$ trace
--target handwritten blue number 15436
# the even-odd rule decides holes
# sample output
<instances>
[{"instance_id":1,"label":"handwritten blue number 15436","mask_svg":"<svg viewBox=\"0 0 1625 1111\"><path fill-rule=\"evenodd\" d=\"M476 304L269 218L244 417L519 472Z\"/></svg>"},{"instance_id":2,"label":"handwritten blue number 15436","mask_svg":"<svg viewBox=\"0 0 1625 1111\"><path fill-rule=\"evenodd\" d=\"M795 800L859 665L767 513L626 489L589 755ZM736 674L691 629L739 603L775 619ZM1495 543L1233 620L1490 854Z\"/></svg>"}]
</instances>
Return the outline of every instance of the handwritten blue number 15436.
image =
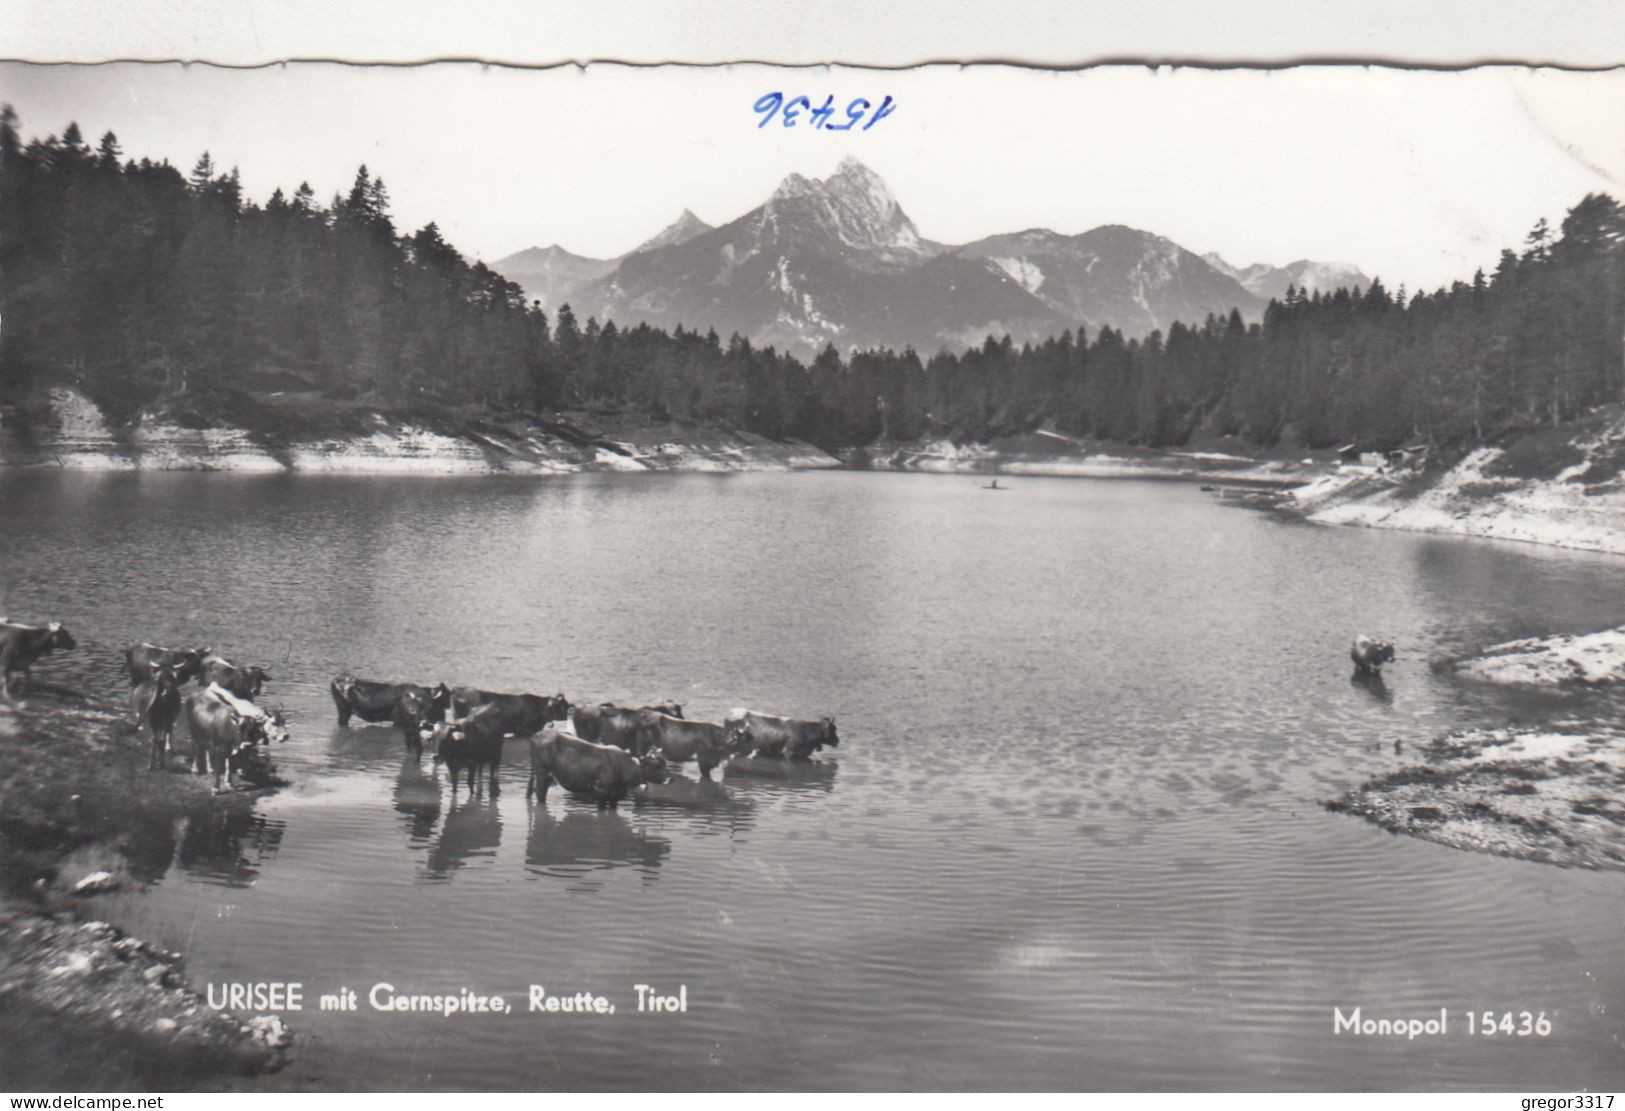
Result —
<instances>
[{"instance_id":1,"label":"handwritten blue number 15436","mask_svg":"<svg viewBox=\"0 0 1625 1111\"><path fill-rule=\"evenodd\" d=\"M850 130L869 114L861 129L866 131L896 110L896 104L891 96L885 96L883 102L870 115L869 110L873 106L869 100L859 97L848 103L844 109L845 123L833 122L836 115L834 98L830 94L819 107L814 108L809 97L802 95L786 101L782 92L774 91L761 96L755 103L753 110L762 116L757 128L765 127L777 115L785 128L797 126L805 110L807 124L814 129L837 130Z\"/></svg>"}]
</instances>

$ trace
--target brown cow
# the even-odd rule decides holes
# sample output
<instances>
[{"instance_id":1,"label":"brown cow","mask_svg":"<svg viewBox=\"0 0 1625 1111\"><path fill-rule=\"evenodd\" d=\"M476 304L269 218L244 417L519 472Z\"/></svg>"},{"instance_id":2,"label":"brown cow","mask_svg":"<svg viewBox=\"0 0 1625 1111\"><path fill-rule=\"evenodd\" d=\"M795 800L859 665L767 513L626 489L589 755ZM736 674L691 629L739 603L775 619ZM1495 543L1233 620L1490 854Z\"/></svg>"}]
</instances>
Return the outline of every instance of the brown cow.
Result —
<instances>
[{"instance_id":1,"label":"brown cow","mask_svg":"<svg viewBox=\"0 0 1625 1111\"><path fill-rule=\"evenodd\" d=\"M249 700L258 698L264 681L271 678L269 667L239 665L221 656L211 653L202 658L197 679L200 686L206 687L217 684L238 697Z\"/></svg>"},{"instance_id":2,"label":"brown cow","mask_svg":"<svg viewBox=\"0 0 1625 1111\"><path fill-rule=\"evenodd\" d=\"M569 719L571 707L564 695L547 696L490 692L468 687L452 688L450 706L453 717L466 719L476 710L489 706L498 706L500 718L506 723L503 730L505 736L527 737L537 732L552 721Z\"/></svg>"},{"instance_id":3,"label":"brown cow","mask_svg":"<svg viewBox=\"0 0 1625 1111\"><path fill-rule=\"evenodd\" d=\"M180 713L181 699L176 669L170 665L160 664L154 668L151 677L134 688L131 693L131 707L137 729L144 723L150 728L151 746L150 770L161 770L165 765L165 753L171 742L174 725Z\"/></svg>"},{"instance_id":4,"label":"brown cow","mask_svg":"<svg viewBox=\"0 0 1625 1111\"><path fill-rule=\"evenodd\" d=\"M567 791L596 798L600 809L610 807L645 783L662 783L671 779L663 754L657 749L637 758L617 746L596 744L550 727L531 742L531 766L526 798L533 796L544 802L549 785L556 782Z\"/></svg>"},{"instance_id":5,"label":"brown cow","mask_svg":"<svg viewBox=\"0 0 1625 1111\"><path fill-rule=\"evenodd\" d=\"M815 722L798 720L741 709L733 709L725 718L730 750L739 755L779 757L799 761L809 759L812 753L826 746L835 747L840 744L833 717L827 717Z\"/></svg>"},{"instance_id":6,"label":"brown cow","mask_svg":"<svg viewBox=\"0 0 1625 1111\"><path fill-rule=\"evenodd\" d=\"M214 788L217 792L231 785L233 776L240 775L253 759L263 729L259 720L240 714L232 704L215 695L220 688L211 686L206 692L186 697L186 703L195 775L213 770Z\"/></svg>"},{"instance_id":7,"label":"brown cow","mask_svg":"<svg viewBox=\"0 0 1625 1111\"><path fill-rule=\"evenodd\" d=\"M67 651L77 647L76 641L60 623L52 622L45 626L37 626L8 622L0 623L0 691L8 701L12 701L12 673L20 673L25 683L29 680L29 670L35 662L55 651Z\"/></svg>"},{"instance_id":8,"label":"brown cow","mask_svg":"<svg viewBox=\"0 0 1625 1111\"><path fill-rule=\"evenodd\" d=\"M645 711L639 715L632 752L640 754L656 749L661 750L668 762L679 763L695 759L702 776L708 777L712 769L721 764L729 754L727 734L722 724L687 720L652 711Z\"/></svg>"},{"instance_id":9,"label":"brown cow","mask_svg":"<svg viewBox=\"0 0 1625 1111\"><path fill-rule=\"evenodd\" d=\"M583 739L596 742L607 741L602 735L602 723L606 713L611 716L642 711L653 711L679 718L683 717L681 705L671 700L638 707L622 707L610 702L602 702L595 706L579 705L570 707L570 717L577 735ZM613 728L617 736L631 728L624 723L629 719L616 718L617 726Z\"/></svg>"}]
</instances>

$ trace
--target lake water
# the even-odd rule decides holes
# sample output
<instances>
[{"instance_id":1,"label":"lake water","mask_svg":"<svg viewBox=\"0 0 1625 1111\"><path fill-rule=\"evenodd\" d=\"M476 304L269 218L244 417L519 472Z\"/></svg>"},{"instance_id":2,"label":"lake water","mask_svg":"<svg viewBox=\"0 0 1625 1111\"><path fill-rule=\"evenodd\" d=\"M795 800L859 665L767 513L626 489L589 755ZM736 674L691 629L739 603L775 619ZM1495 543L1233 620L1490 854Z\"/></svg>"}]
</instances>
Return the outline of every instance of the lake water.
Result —
<instances>
[{"instance_id":1,"label":"lake water","mask_svg":"<svg viewBox=\"0 0 1625 1111\"><path fill-rule=\"evenodd\" d=\"M249 1087L571 1088L1604 1089L1625 1086L1625 877L1451 851L1323 810L1320 802L1413 758L1396 752L1448 728L1574 707L1573 700L1473 688L1430 670L1429 661L1516 636L1625 624L1620 560L1510 545L1299 525L1224 506L1189 484L1023 479L995 498L970 477L856 473L469 479L11 473L0 477L0 613L67 622L82 650L41 670L119 692L118 650L128 642L201 643L274 669L265 701L286 705L294 738L275 753L291 784L238 816L144 832L106 860L139 881L94 905L96 915L187 953L191 982L301 980L309 1009L289 1018L301 1040L289 1069ZM370 678L461 683L598 700L682 699L691 718L718 720L733 705L839 721L842 746L788 778L684 775L659 805L626 802L608 813L554 791L542 807L525 800L523 743L509 742L500 792L469 796L386 728L338 729L325 683L341 670ZM451 1017L373 1012L366 992L381 981L404 993L501 993L516 1013ZM1333 1034L1334 1006L1373 1017L1427 1017L1449 1007L1449 1035L1411 1040ZM1347 644L1361 630L1397 641L1386 700L1350 683ZM1466 1010L1546 1012L1550 1038L1469 1037ZM529 985L608 996L614 1016L523 1014ZM687 1014L636 1014L638 983L687 994ZM320 993L356 989L360 1013L315 1011Z\"/></svg>"}]
</instances>

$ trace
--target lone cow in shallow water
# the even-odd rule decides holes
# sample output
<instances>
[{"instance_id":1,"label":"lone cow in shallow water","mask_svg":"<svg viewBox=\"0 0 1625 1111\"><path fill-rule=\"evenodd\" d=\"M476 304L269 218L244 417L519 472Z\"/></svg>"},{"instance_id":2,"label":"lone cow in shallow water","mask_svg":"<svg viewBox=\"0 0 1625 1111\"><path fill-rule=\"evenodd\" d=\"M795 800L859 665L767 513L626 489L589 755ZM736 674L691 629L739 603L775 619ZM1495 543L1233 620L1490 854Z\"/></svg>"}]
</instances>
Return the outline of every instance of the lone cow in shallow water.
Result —
<instances>
[{"instance_id":1,"label":"lone cow in shallow water","mask_svg":"<svg viewBox=\"0 0 1625 1111\"><path fill-rule=\"evenodd\" d=\"M671 777L663 754L657 749L637 757L619 747L592 743L550 727L539 737L531 740L531 766L526 795L544 802L549 785L555 782L569 792L595 798L600 809L608 808L644 784L668 782Z\"/></svg>"},{"instance_id":2,"label":"lone cow in shallow water","mask_svg":"<svg viewBox=\"0 0 1625 1111\"><path fill-rule=\"evenodd\" d=\"M807 760L815 752L826 746L837 747L839 743L834 717L827 717L817 721L798 720L739 708L730 711L724 721L730 751L738 755L776 757L797 761Z\"/></svg>"},{"instance_id":3,"label":"lone cow in shallow water","mask_svg":"<svg viewBox=\"0 0 1625 1111\"><path fill-rule=\"evenodd\" d=\"M41 658L55 651L67 651L77 647L75 640L60 623L52 622L45 626L37 626L8 622L0 622L0 692L8 701L12 701L12 675L19 672L26 684L31 666Z\"/></svg>"},{"instance_id":4,"label":"lone cow in shallow water","mask_svg":"<svg viewBox=\"0 0 1625 1111\"><path fill-rule=\"evenodd\" d=\"M1357 674L1374 675L1379 674L1382 664L1394 661L1395 657L1394 647L1391 643L1375 641L1364 635L1359 635L1353 642L1350 653Z\"/></svg>"}]
</instances>

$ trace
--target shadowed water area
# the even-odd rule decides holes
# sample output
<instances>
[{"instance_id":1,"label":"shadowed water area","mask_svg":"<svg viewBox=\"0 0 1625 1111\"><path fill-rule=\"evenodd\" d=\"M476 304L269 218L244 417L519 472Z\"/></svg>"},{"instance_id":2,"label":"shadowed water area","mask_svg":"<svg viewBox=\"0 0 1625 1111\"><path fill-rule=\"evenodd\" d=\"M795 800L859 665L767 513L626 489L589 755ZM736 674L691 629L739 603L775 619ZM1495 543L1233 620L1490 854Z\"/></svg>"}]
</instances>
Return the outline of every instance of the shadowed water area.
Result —
<instances>
[{"instance_id":1,"label":"shadowed water area","mask_svg":"<svg viewBox=\"0 0 1625 1111\"><path fill-rule=\"evenodd\" d=\"M0 479L0 613L65 621L82 648L40 670L95 690L120 690L117 651L132 641L203 644L273 669L265 701L285 706L294 738L275 754L290 785L241 814L143 831L83 864L114 867L136 882L92 904L94 914L187 954L191 982L299 980L308 1009L286 1017L300 1038L290 1068L253 1086L616 1088L1620 1088L1625 1070L1625 878L1458 851L1392 835L1319 803L1414 758L1398 752L1455 726L1619 711L1605 694L1523 694L1461 682L1428 663L1514 637L1625 624L1620 560L1518 546L1299 525L1227 507L1183 483L1018 479L994 495L975 477L842 473L578 477L540 480L12 473ZM464 683L592 700L680 699L690 718L717 720L733 705L838 721L842 746L785 775L721 773L701 784L691 764L653 799L604 812L555 790L542 807L524 798L525 746L508 742L500 792L469 793L384 727L338 729L325 683L340 670L375 679ZM516 1013L451 1017L373 1012L365 996L381 980L402 993L501 993ZM1333 1006L1375 1017L1430 1017L1450 1007L1449 1034L1412 1040L1333 1034ZM1351 684L1347 643L1364 630L1400 646L1383 688ZM1469 1037L1467 1010L1546 1012L1550 1038ZM609 997L613 1016L523 1014L530 984ZM686 1015L636 1014L636 983L688 993ZM357 990L358 1013L316 1011L319 994Z\"/></svg>"}]
</instances>

